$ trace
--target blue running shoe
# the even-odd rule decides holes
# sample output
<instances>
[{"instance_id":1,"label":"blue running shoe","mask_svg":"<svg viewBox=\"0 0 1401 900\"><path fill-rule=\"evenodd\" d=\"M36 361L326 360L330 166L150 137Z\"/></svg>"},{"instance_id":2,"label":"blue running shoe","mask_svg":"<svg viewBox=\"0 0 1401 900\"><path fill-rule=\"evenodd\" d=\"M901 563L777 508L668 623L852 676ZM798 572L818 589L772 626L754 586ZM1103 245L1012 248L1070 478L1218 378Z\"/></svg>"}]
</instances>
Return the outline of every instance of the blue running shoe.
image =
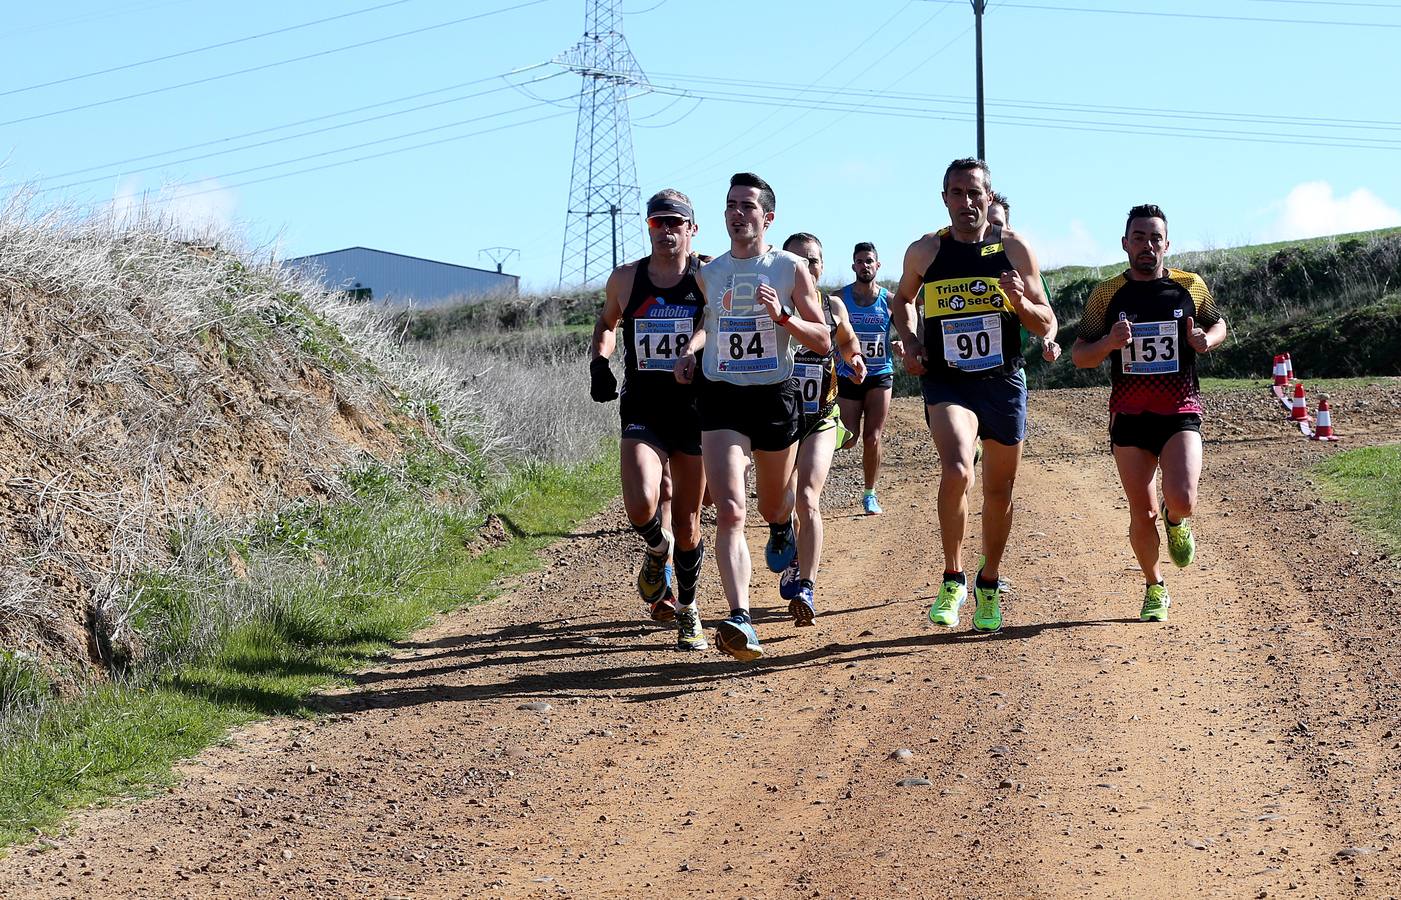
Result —
<instances>
[{"instance_id":1,"label":"blue running shoe","mask_svg":"<svg viewBox=\"0 0 1401 900\"><path fill-rule=\"evenodd\" d=\"M798 594L790 601L788 609L790 614L793 618L795 626L802 627L813 626L816 616L814 594L812 588L800 586Z\"/></svg>"},{"instance_id":2,"label":"blue running shoe","mask_svg":"<svg viewBox=\"0 0 1401 900\"><path fill-rule=\"evenodd\" d=\"M864 493L862 501L863 509L865 515L878 515L882 513L882 509L877 501L874 491Z\"/></svg>"},{"instance_id":3,"label":"blue running shoe","mask_svg":"<svg viewBox=\"0 0 1401 900\"><path fill-rule=\"evenodd\" d=\"M793 525L791 518L787 528L777 536L772 534L765 548L766 563L771 572L778 573L783 572L793 561L796 557L797 550Z\"/></svg>"},{"instance_id":4,"label":"blue running shoe","mask_svg":"<svg viewBox=\"0 0 1401 900\"><path fill-rule=\"evenodd\" d=\"M779 593L781 598L785 600L791 600L798 596L801 589L799 564L795 558L782 573L779 580Z\"/></svg>"},{"instance_id":5,"label":"blue running shoe","mask_svg":"<svg viewBox=\"0 0 1401 900\"><path fill-rule=\"evenodd\" d=\"M716 645L720 651L740 661L748 662L762 658L763 652L752 624L732 617L719 622L716 632Z\"/></svg>"}]
</instances>

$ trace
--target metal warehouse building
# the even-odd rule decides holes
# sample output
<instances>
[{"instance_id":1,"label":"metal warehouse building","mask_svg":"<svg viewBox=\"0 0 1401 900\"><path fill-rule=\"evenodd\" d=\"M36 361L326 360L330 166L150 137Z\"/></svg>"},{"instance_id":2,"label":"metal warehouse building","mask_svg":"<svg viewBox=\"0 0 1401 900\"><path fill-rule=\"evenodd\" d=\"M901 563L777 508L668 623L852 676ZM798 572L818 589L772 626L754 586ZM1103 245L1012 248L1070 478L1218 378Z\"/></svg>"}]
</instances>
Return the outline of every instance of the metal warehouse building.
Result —
<instances>
[{"instance_id":1,"label":"metal warehouse building","mask_svg":"<svg viewBox=\"0 0 1401 900\"><path fill-rule=\"evenodd\" d=\"M519 291L519 276L362 247L351 248L284 260L284 267L297 269L322 281L329 289L344 291L352 297L385 304L411 304L422 307L464 302L489 296L516 295Z\"/></svg>"}]
</instances>

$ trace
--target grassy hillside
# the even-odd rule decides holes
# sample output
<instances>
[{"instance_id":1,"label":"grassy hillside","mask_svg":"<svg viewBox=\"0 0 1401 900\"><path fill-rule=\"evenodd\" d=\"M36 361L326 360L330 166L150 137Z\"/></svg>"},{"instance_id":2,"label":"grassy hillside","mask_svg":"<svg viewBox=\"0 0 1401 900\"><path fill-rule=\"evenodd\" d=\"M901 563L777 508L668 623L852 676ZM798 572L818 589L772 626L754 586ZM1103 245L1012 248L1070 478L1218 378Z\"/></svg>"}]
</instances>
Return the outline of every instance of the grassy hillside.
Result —
<instances>
[{"instance_id":1,"label":"grassy hillside","mask_svg":"<svg viewBox=\"0 0 1401 900\"><path fill-rule=\"evenodd\" d=\"M1272 355L1288 350L1294 358L1296 371L1308 377L1401 374L1401 228L1383 231L1176 255L1169 259L1170 266L1196 272L1206 280L1232 329L1228 342L1201 362L1202 373L1219 377L1267 376ZM1047 273L1066 346L1073 340L1084 304L1095 284L1120 270L1118 266L1092 270L1077 266ZM1037 357L1028 362L1034 383L1053 387L1103 382L1103 373L1077 371L1064 359L1050 367Z\"/></svg>"}]
</instances>

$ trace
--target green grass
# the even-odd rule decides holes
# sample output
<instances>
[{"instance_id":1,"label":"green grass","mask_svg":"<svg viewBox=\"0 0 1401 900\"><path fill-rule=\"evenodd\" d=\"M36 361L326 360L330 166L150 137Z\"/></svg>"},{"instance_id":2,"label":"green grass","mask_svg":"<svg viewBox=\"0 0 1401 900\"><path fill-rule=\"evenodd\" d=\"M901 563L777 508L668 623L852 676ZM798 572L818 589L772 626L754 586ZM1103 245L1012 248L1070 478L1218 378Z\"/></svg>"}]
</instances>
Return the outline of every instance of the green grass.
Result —
<instances>
[{"instance_id":1,"label":"green grass","mask_svg":"<svg viewBox=\"0 0 1401 900\"><path fill-rule=\"evenodd\" d=\"M14 714L0 733L0 847L26 840L57 824L71 808L147 793L170 782L172 764L220 740L232 726L272 714L315 715L315 693L339 683L437 613L496 597L511 577L535 568L540 551L616 493L616 455L607 454L576 466L529 466L491 484L477 514L467 517L457 507L427 504L415 484L362 476L358 483L367 496L335 507L303 508L269 523L239 544L250 560L247 608L257 612L248 620L229 625L196 660L160 674L104 686L75 701L50 704L38 715ZM164 592L148 625L154 642L188 640L187 618L173 613L200 609L198 587L152 581ZM513 538L494 547L474 547L473 538L487 513L498 515ZM30 690L22 666L5 655L0 671L13 692ZM258 568L255 560L276 550L275 565Z\"/></svg>"},{"instance_id":2,"label":"green grass","mask_svg":"<svg viewBox=\"0 0 1401 900\"><path fill-rule=\"evenodd\" d=\"M1401 445L1390 444L1336 453L1314 467L1323 480L1325 495L1346 502L1350 510L1350 517L1358 528L1373 537L1392 554L1401 554Z\"/></svg>"}]
</instances>

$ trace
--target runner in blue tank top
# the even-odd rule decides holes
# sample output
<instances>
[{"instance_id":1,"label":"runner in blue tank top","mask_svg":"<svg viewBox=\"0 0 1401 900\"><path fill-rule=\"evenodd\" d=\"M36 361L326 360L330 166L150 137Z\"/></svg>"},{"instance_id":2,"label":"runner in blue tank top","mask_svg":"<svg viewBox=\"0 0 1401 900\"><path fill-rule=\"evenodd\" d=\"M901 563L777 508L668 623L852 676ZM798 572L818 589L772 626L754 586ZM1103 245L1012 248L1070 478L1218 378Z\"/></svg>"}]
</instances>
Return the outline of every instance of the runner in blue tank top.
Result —
<instances>
[{"instance_id":1,"label":"runner in blue tank top","mask_svg":"<svg viewBox=\"0 0 1401 900\"><path fill-rule=\"evenodd\" d=\"M902 341L890 339L892 294L875 282L880 263L874 243L862 242L855 245L852 268L856 275L856 282L844 287L838 294L846 308L867 366L866 378L859 381L852 378L852 369L843 363L838 364L838 401L844 426L852 435L846 447L860 434L863 444L863 471L865 489L862 502L866 515L880 514L881 510L876 497L875 489L882 458L882 435L891 400L893 381L892 353L903 354Z\"/></svg>"}]
</instances>

